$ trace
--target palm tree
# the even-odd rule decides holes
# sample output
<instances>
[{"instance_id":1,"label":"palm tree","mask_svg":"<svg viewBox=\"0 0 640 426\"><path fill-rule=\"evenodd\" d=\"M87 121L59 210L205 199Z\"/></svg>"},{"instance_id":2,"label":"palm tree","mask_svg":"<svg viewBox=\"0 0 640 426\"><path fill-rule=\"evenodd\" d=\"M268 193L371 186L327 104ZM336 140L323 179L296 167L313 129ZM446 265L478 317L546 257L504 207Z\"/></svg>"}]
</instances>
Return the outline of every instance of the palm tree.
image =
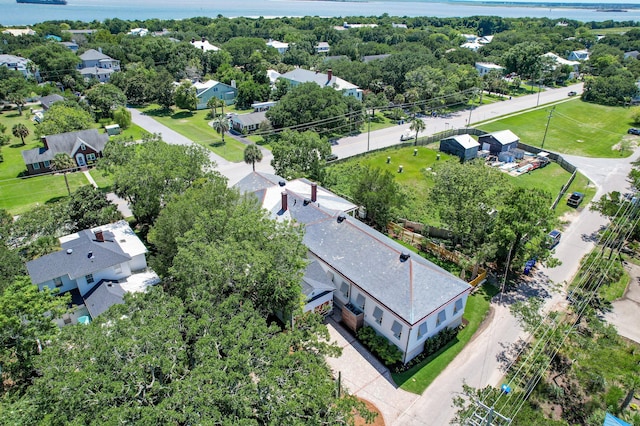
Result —
<instances>
[{"instance_id":1,"label":"palm tree","mask_svg":"<svg viewBox=\"0 0 640 426\"><path fill-rule=\"evenodd\" d=\"M217 115L217 107L223 105L222 100L215 97L211 97L207 103L207 107L211 108L211 119L215 119Z\"/></svg>"},{"instance_id":2,"label":"palm tree","mask_svg":"<svg viewBox=\"0 0 640 426\"><path fill-rule=\"evenodd\" d=\"M259 147L255 144L250 144L245 148L244 153L244 162L247 164L251 164L254 172L255 172L255 163L261 161L263 157L262 153Z\"/></svg>"},{"instance_id":3,"label":"palm tree","mask_svg":"<svg viewBox=\"0 0 640 426\"><path fill-rule=\"evenodd\" d=\"M411 130L416 132L414 144L415 147L417 144L418 136L419 132L423 131L427 128L423 120L419 118L415 117L414 117L411 122L410 129Z\"/></svg>"},{"instance_id":4,"label":"palm tree","mask_svg":"<svg viewBox=\"0 0 640 426\"><path fill-rule=\"evenodd\" d=\"M12 133L15 137L19 137L22 141L22 145L25 145L25 141L24 139L29 136L30 132L28 128L23 124L21 123L17 123L19 124L15 124L12 128Z\"/></svg>"},{"instance_id":5,"label":"palm tree","mask_svg":"<svg viewBox=\"0 0 640 426\"><path fill-rule=\"evenodd\" d=\"M221 133L222 137L222 141L224 144L224 138L225 132L229 130L229 123L227 119L225 117L221 116L214 119L212 123L212 127L219 133Z\"/></svg>"},{"instance_id":6,"label":"palm tree","mask_svg":"<svg viewBox=\"0 0 640 426\"><path fill-rule=\"evenodd\" d=\"M68 154L64 153L57 153L49 165L52 170L62 171L65 179L65 181L69 196L71 195L71 193L68 181L67 174L70 169L76 168L76 163Z\"/></svg>"}]
</instances>

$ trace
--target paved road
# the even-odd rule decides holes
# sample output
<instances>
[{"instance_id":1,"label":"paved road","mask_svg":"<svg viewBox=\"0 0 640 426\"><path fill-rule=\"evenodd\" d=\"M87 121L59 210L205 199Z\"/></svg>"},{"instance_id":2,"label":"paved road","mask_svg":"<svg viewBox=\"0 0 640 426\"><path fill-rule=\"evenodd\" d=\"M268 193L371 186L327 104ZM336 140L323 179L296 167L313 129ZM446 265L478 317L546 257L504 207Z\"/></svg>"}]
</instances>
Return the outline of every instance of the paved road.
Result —
<instances>
[{"instance_id":1,"label":"paved road","mask_svg":"<svg viewBox=\"0 0 640 426\"><path fill-rule=\"evenodd\" d=\"M631 279L623 297L618 300L612 302L613 310L605 315L606 320L617 328L619 334L640 344L640 266L630 263L625 266L630 275Z\"/></svg>"}]
</instances>

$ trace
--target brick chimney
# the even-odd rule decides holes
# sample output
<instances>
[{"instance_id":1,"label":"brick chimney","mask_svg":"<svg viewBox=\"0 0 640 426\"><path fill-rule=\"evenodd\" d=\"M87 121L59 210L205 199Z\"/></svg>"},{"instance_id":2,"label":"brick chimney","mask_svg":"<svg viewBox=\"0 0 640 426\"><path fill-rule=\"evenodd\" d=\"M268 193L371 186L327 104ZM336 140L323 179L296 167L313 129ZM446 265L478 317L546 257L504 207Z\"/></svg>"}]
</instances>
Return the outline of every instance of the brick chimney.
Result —
<instances>
[{"instance_id":1,"label":"brick chimney","mask_svg":"<svg viewBox=\"0 0 640 426\"><path fill-rule=\"evenodd\" d=\"M95 231L95 236L96 240L100 242L104 242L104 238L103 231L99 230L97 231Z\"/></svg>"},{"instance_id":2,"label":"brick chimney","mask_svg":"<svg viewBox=\"0 0 640 426\"><path fill-rule=\"evenodd\" d=\"M317 185L316 183L312 183L311 186L311 200L312 202L316 202L317 200Z\"/></svg>"},{"instance_id":3,"label":"brick chimney","mask_svg":"<svg viewBox=\"0 0 640 426\"><path fill-rule=\"evenodd\" d=\"M288 209L287 200L287 194L284 190L281 194L281 211L283 212L287 210Z\"/></svg>"},{"instance_id":4,"label":"brick chimney","mask_svg":"<svg viewBox=\"0 0 640 426\"><path fill-rule=\"evenodd\" d=\"M330 83L332 79L333 75L332 74L332 69L328 69L327 73L328 79L328 83Z\"/></svg>"},{"instance_id":5,"label":"brick chimney","mask_svg":"<svg viewBox=\"0 0 640 426\"><path fill-rule=\"evenodd\" d=\"M205 36L202 36L201 38L201 42L204 43L206 40Z\"/></svg>"}]
</instances>

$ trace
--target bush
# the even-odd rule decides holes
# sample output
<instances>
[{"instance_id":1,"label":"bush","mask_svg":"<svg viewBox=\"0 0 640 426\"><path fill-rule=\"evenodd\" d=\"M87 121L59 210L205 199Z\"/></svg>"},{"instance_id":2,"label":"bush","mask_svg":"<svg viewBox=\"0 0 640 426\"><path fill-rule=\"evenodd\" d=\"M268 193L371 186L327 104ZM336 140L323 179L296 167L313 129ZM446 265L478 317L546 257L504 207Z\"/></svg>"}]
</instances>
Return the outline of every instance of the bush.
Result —
<instances>
[{"instance_id":1,"label":"bush","mask_svg":"<svg viewBox=\"0 0 640 426\"><path fill-rule=\"evenodd\" d=\"M453 328L448 328L443 330L436 335L426 340L423 351L406 364L397 363L392 369L394 373L400 373L408 370L419 364L450 342L465 325L460 325L459 327Z\"/></svg>"},{"instance_id":2,"label":"bush","mask_svg":"<svg viewBox=\"0 0 640 426\"><path fill-rule=\"evenodd\" d=\"M395 345L388 341L384 336L378 335L372 327L366 326L357 331L357 337L361 343L365 346L380 359L383 363L389 367L400 362L402 359L402 353Z\"/></svg>"}]
</instances>

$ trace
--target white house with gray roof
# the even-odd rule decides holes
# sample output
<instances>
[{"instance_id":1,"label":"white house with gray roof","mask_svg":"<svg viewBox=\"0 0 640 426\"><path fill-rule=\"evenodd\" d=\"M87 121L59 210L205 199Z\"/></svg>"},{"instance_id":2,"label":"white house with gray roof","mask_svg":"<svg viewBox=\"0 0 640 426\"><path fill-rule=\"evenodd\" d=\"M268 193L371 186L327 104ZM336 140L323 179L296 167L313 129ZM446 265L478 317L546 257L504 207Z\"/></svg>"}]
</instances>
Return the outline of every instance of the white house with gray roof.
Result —
<instances>
[{"instance_id":1,"label":"white house with gray roof","mask_svg":"<svg viewBox=\"0 0 640 426\"><path fill-rule=\"evenodd\" d=\"M89 49L79 56L81 62L78 66L80 74L87 79L91 78L95 78L102 82L109 82L110 76L113 72L120 71L120 61L112 58L105 54L103 54L101 50Z\"/></svg>"},{"instance_id":2,"label":"white house with gray roof","mask_svg":"<svg viewBox=\"0 0 640 426\"><path fill-rule=\"evenodd\" d=\"M26 77L32 77L38 80L40 79L39 71L35 70L35 75L32 71L32 67L29 60L25 58L19 56L6 54L0 54L0 66L4 66L12 70L17 71L21 73Z\"/></svg>"},{"instance_id":3,"label":"white house with gray roof","mask_svg":"<svg viewBox=\"0 0 640 426\"><path fill-rule=\"evenodd\" d=\"M125 221L113 223L67 235L60 238L61 250L41 257L26 263L27 270L33 283L41 290L45 288L58 289L60 293L72 292L74 300L81 300L93 318L115 303L122 303L122 295L127 292L143 291L149 286L159 282L159 278L154 272L147 270L146 255L147 249Z\"/></svg>"},{"instance_id":4,"label":"white house with gray roof","mask_svg":"<svg viewBox=\"0 0 640 426\"><path fill-rule=\"evenodd\" d=\"M288 181L275 175L253 172L235 185L242 193L254 193L262 206L278 221L293 221L305 226L304 240L310 260L319 264L335 289L333 293L333 304L340 309L348 305L363 317L363 321L398 347L403 353L403 362L407 362L422 352L425 340L447 327L455 327L461 324L464 309L471 286L417 254L411 254L401 245L352 216L359 207L304 178Z\"/></svg>"},{"instance_id":5,"label":"white house with gray roof","mask_svg":"<svg viewBox=\"0 0 640 426\"><path fill-rule=\"evenodd\" d=\"M298 68L281 75L280 78L286 79L293 88L303 83L309 82L313 82L322 87L332 87L336 90L340 91L346 96L352 96L361 101L363 97L363 91L357 86L338 77L334 76L330 68L326 74L314 71L307 70L300 68Z\"/></svg>"}]
</instances>

